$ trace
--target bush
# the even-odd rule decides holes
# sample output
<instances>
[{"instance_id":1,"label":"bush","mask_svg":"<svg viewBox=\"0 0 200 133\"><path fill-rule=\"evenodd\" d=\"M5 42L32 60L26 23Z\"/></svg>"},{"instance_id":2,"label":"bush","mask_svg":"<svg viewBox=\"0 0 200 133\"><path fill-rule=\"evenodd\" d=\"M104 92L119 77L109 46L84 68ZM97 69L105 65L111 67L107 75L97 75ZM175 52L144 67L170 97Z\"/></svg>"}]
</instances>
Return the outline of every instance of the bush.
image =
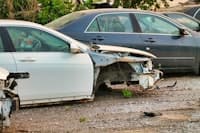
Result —
<instances>
[{"instance_id":1,"label":"bush","mask_svg":"<svg viewBox=\"0 0 200 133\"><path fill-rule=\"evenodd\" d=\"M8 11L6 2L2 0L0 0L0 8L1 6L0 11L0 18L7 18L8 16Z\"/></svg>"},{"instance_id":2,"label":"bush","mask_svg":"<svg viewBox=\"0 0 200 133\"><path fill-rule=\"evenodd\" d=\"M122 95L126 98L131 98L133 95L132 91L131 91L127 89L123 89L122 91Z\"/></svg>"},{"instance_id":3,"label":"bush","mask_svg":"<svg viewBox=\"0 0 200 133\"><path fill-rule=\"evenodd\" d=\"M41 9L38 14L37 17L37 18L36 22L38 23L45 24L55 19L64 15L72 12L73 5L71 1L70 3L69 0L38 0L38 1L41 5Z\"/></svg>"},{"instance_id":4,"label":"bush","mask_svg":"<svg viewBox=\"0 0 200 133\"><path fill-rule=\"evenodd\" d=\"M10 18L8 19L19 19L24 20L33 21L35 20L38 9L38 4L37 0L3 0L5 1L1 0L0 1L0 18L6 19Z\"/></svg>"}]
</instances>

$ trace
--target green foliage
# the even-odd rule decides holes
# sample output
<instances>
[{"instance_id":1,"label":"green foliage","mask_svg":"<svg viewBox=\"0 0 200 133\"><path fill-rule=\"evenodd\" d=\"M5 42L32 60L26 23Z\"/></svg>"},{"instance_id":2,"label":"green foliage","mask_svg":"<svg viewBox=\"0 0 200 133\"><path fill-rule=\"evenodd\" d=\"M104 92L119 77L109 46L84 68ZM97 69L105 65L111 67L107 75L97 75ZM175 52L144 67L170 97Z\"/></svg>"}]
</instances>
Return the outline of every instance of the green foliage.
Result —
<instances>
[{"instance_id":1,"label":"green foliage","mask_svg":"<svg viewBox=\"0 0 200 133\"><path fill-rule=\"evenodd\" d=\"M154 8L153 9L161 8L160 7L160 5L159 0L115 0L113 6L114 7L123 6L121 7L128 8L139 8L145 10ZM169 6L167 2L167 0L160 0L161 3L166 7L168 7Z\"/></svg>"},{"instance_id":2,"label":"green foliage","mask_svg":"<svg viewBox=\"0 0 200 133\"><path fill-rule=\"evenodd\" d=\"M83 3L72 3L72 0L0 0L0 18L4 18L5 19L10 18L15 19L19 19L37 22L38 23L45 24L57 18L72 12L75 11L80 10L89 9L93 8L92 3L96 2L101 0L87 0ZM117 7L121 6L125 8L133 8L150 9L155 9L160 7L160 3L157 1L159 1L167 7L168 5L167 0L114 0L114 4L111 6L116 7Z\"/></svg>"},{"instance_id":3,"label":"green foliage","mask_svg":"<svg viewBox=\"0 0 200 133\"><path fill-rule=\"evenodd\" d=\"M127 89L123 89L122 92L123 97L127 98L131 98L133 95L132 91L131 91Z\"/></svg>"},{"instance_id":4,"label":"green foliage","mask_svg":"<svg viewBox=\"0 0 200 133\"><path fill-rule=\"evenodd\" d=\"M94 7L92 6L93 0L87 0L89 1L85 1L84 5L89 9L92 9Z\"/></svg>"},{"instance_id":5,"label":"green foliage","mask_svg":"<svg viewBox=\"0 0 200 133\"><path fill-rule=\"evenodd\" d=\"M71 109L71 106L66 106L65 109L67 111Z\"/></svg>"},{"instance_id":6,"label":"green foliage","mask_svg":"<svg viewBox=\"0 0 200 133\"><path fill-rule=\"evenodd\" d=\"M0 18L7 18L8 16L8 11L7 6L4 0L0 0Z\"/></svg>"},{"instance_id":7,"label":"green foliage","mask_svg":"<svg viewBox=\"0 0 200 133\"><path fill-rule=\"evenodd\" d=\"M26 9L26 7L29 3L30 0L13 0L13 6L15 11L21 11L21 9Z\"/></svg>"},{"instance_id":8,"label":"green foliage","mask_svg":"<svg viewBox=\"0 0 200 133\"><path fill-rule=\"evenodd\" d=\"M38 14L37 20L36 22L43 24L45 24L59 17L69 13L72 12L73 4L68 0L38 0L41 5L41 9L39 13Z\"/></svg>"},{"instance_id":9,"label":"green foliage","mask_svg":"<svg viewBox=\"0 0 200 133\"><path fill-rule=\"evenodd\" d=\"M80 123L81 121L81 123L86 121L86 118L85 117L81 117L79 120Z\"/></svg>"},{"instance_id":10,"label":"green foliage","mask_svg":"<svg viewBox=\"0 0 200 133\"><path fill-rule=\"evenodd\" d=\"M8 19L6 18L15 19L19 19L33 21L35 20L35 18L37 11L38 4L37 0L0 0L0 18L4 18Z\"/></svg>"}]
</instances>

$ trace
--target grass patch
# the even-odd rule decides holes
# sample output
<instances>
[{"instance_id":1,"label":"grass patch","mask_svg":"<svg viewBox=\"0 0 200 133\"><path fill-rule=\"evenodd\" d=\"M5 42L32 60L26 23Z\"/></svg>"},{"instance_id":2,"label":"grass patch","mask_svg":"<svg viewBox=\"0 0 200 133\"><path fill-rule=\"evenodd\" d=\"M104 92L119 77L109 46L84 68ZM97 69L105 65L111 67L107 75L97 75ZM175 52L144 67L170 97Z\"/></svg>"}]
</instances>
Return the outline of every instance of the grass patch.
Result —
<instances>
[{"instance_id":1,"label":"grass patch","mask_svg":"<svg viewBox=\"0 0 200 133\"><path fill-rule=\"evenodd\" d=\"M127 89L128 88L126 88L122 90L122 93L123 97L128 98L134 97L133 96L133 92L132 91Z\"/></svg>"},{"instance_id":2,"label":"grass patch","mask_svg":"<svg viewBox=\"0 0 200 133\"><path fill-rule=\"evenodd\" d=\"M86 122L87 119L85 117L81 117L79 120L79 122L82 122L80 123L85 122Z\"/></svg>"}]
</instances>

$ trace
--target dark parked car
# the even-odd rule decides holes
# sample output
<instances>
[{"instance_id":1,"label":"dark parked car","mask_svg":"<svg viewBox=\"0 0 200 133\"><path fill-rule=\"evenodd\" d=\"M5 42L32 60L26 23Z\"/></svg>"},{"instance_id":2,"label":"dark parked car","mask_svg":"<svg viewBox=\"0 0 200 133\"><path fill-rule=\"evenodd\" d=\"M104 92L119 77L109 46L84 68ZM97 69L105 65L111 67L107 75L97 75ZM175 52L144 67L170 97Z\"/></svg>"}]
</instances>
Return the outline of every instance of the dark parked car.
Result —
<instances>
[{"instance_id":1,"label":"dark parked car","mask_svg":"<svg viewBox=\"0 0 200 133\"><path fill-rule=\"evenodd\" d=\"M192 7L185 10L184 13L185 13L199 20L200 20L200 6L194 6L196 7Z\"/></svg>"},{"instance_id":2,"label":"dark parked car","mask_svg":"<svg viewBox=\"0 0 200 133\"><path fill-rule=\"evenodd\" d=\"M200 55L200 38L199 33L193 31L180 24L175 22L171 19L163 15L152 12L130 9L101 9L93 10L88 10L71 13L53 21L46 25L47 26L57 30L78 40L85 43L90 44L96 44L111 45L124 46L144 50L155 54L158 58L153 61L155 67L159 68L167 72L192 72L199 73Z\"/></svg>"},{"instance_id":3,"label":"dark parked car","mask_svg":"<svg viewBox=\"0 0 200 133\"><path fill-rule=\"evenodd\" d=\"M164 15L169 17L180 23L189 28L195 31L199 32L200 30L200 21L186 14L179 12L167 12L163 13Z\"/></svg>"}]
</instances>

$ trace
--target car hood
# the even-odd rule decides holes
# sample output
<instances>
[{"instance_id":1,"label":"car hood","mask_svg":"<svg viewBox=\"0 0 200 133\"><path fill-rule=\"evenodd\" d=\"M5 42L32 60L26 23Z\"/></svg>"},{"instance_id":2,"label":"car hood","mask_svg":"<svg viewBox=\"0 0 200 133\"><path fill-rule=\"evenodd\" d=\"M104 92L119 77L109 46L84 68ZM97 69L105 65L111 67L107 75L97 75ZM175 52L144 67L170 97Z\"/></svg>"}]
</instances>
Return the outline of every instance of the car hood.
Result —
<instances>
[{"instance_id":1,"label":"car hood","mask_svg":"<svg viewBox=\"0 0 200 133\"><path fill-rule=\"evenodd\" d=\"M115 52L128 53L144 56L152 58L157 58L155 55L151 54L151 53L136 49L123 47L118 46L114 46L102 45L96 45L98 46L98 50L104 51Z\"/></svg>"}]
</instances>

